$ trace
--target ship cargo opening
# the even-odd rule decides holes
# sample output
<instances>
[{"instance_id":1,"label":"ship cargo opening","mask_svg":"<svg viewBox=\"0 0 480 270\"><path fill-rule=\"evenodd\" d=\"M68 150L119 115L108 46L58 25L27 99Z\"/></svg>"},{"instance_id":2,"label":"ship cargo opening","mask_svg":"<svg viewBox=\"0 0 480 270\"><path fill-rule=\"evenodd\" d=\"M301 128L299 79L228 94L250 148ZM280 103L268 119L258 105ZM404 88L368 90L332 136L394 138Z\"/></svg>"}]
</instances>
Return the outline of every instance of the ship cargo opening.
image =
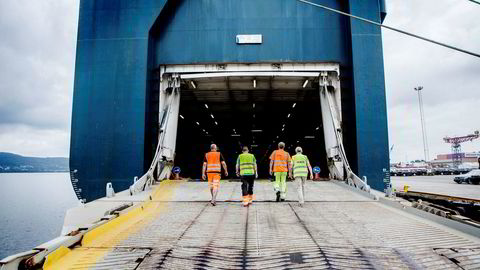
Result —
<instances>
[{"instance_id":1,"label":"ship cargo opening","mask_svg":"<svg viewBox=\"0 0 480 270\"><path fill-rule=\"evenodd\" d=\"M196 179L201 178L201 170L205 153L209 151L211 144L216 144L226 160L230 175L235 176L236 157L241 153L243 146L247 146L257 159L260 177L268 177L269 155L276 149L279 142L286 142L286 150L293 156L297 146L303 147L303 153L309 156L312 166L318 166L321 170L320 176L338 178L343 175L343 169L331 170L338 164L339 158L337 139L334 134L333 121L324 125L325 119L331 119L325 92L322 104L320 80L329 78L333 95L332 106L338 113L335 117L341 118L339 76L339 64L329 63L294 63L286 64L264 63L259 64L172 65L161 67L161 76L159 105L160 123L160 154L180 168L182 177Z\"/></svg>"},{"instance_id":2,"label":"ship cargo opening","mask_svg":"<svg viewBox=\"0 0 480 270\"><path fill-rule=\"evenodd\" d=\"M201 171L204 153L209 151L211 143L215 143L226 160L230 176L235 174L235 162L243 146L248 146L251 152L256 156L260 177L268 177L269 156L281 141L286 143L286 150L293 156L296 146L301 146L304 152L310 159L312 166L320 166L323 177L328 177L327 161L326 157L318 87L318 78L305 77L251 76L234 76L214 78L210 77L182 80L181 97L175 159L175 165L181 168L183 177L196 179L201 177Z\"/></svg>"}]
</instances>

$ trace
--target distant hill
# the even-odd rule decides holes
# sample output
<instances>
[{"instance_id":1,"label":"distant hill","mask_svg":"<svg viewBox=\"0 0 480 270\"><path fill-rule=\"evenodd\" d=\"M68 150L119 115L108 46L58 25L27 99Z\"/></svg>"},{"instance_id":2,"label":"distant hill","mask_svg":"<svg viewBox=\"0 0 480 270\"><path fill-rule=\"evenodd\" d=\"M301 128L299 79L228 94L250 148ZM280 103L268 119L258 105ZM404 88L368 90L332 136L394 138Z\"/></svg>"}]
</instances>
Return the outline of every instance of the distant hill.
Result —
<instances>
[{"instance_id":1,"label":"distant hill","mask_svg":"<svg viewBox=\"0 0 480 270\"><path fill-rule=\"evenodd\" d=\"M0 173L15 172L69 172L69 158L55 157L40 158L36 157L26 157L10 153L0 152Z\"/></svg>"}]
</instances>

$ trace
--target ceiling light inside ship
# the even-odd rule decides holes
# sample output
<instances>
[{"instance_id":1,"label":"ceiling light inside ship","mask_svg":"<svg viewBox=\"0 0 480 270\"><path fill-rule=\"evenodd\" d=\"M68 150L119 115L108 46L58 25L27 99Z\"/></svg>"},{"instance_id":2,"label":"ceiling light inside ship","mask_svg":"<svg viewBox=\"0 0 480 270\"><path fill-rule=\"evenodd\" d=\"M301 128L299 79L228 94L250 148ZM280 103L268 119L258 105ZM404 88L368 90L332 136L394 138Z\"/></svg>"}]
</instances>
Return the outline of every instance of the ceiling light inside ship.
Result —
<instances>
[{"instance_id":1,"label":"ceiling light inside ship","mask_svg":"<svg viewBox=\"0 0 480 270\"><path fill-rule=\"evenodd\" d=\"M303 85L303 88L307 88L306 87L309 81L308 79L306 80L305 81Z\"/></svg>"}]
</instances>

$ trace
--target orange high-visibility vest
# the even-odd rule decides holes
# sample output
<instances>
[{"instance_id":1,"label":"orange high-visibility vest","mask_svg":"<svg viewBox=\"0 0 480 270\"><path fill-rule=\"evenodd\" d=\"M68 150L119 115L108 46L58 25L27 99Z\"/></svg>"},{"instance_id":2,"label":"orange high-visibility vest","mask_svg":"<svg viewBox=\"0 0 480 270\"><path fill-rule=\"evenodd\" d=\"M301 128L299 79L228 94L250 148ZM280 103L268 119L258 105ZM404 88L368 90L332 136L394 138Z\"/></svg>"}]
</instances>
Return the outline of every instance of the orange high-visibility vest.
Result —
<instances>
[{"instance_id":1,"label":"orange high-visibility vest","mask_svg":"<svg viewBox=\"0 0 480 270\"><path fill-rule=\"evenodd\" d=\"M277 150L275 150L270 157L271 161L272 159L274 163L273 169L273 172L288 172L288 164L290 161L290 155L285 151L281 149Z\"/></svg>"},{"instance_id":2,"label":"orange high-visibility vest","mask_svg":"<svg viewBox=\"0 0 480 270\"><path fill-rule=\"evenodd\" d=\"M206 155L207 165L206 172L209 173L219 173L221 172L220 153L221 152L208 152Z\"/></svg>"}]
</instances>

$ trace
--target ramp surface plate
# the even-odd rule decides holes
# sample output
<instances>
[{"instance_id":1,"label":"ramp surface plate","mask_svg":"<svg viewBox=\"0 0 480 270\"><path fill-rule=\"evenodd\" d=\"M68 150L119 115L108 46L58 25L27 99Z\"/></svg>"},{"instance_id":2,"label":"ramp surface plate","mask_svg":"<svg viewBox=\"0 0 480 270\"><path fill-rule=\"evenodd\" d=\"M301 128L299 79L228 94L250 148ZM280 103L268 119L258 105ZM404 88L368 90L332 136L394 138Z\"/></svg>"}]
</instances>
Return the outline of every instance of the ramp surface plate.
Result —
<instances>
[{"instance_id":1,"label":"ramp surface plate","mask_svg":"<svg viewBox=\"0 0 480 270\"><path fill-rule=\"evenodd\" d=\"M109 233L74 249L57 262L55 266L64 269L294 269L459 269L480 269L480 243L478 239L423 219L389 207L330 182L307 182L306 203L302 208L296 201L296 183L288 182L287 202L273 202L275 198L271 182L267 181L256 181L255 186L256 201L248 209L241 206L241 184L237 182L222 182L216 208L209 204L209 191L205 182L167 181L157 186L153 198L154 211L150 211L140 219L120 228L114 233Z\"/></svg>"}]
</instances>

